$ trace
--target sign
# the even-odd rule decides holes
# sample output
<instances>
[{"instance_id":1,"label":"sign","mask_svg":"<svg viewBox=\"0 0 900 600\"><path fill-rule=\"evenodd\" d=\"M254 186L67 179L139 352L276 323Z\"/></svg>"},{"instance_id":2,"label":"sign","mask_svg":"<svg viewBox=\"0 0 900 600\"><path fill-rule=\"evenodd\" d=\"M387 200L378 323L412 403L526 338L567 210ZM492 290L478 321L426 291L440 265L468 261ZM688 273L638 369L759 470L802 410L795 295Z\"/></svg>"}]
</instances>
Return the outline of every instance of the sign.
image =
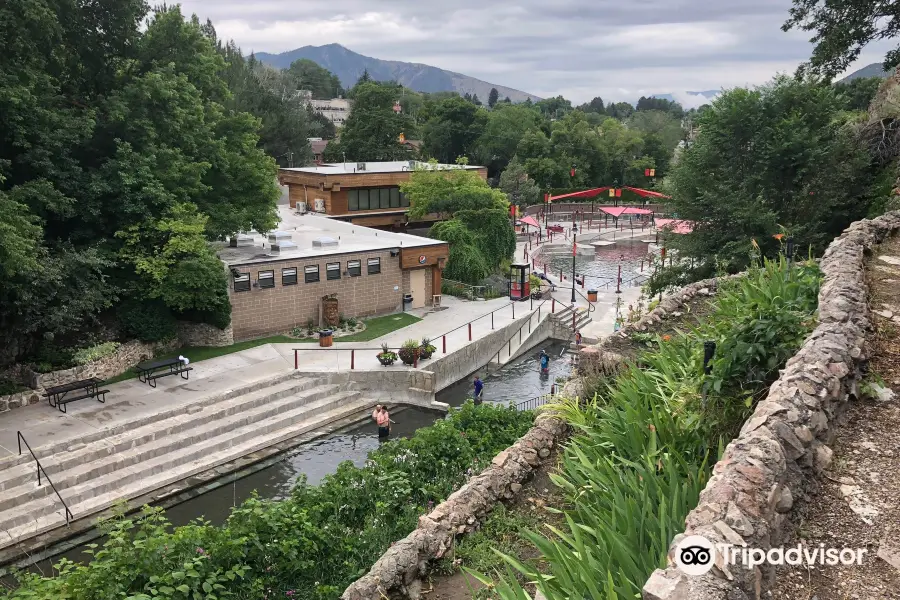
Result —
<instances>
[{"instance_id":1,"label":"sign","mask_svg":"<svg viewBox=\"0 0 900 600\"><path fill-rule=\"evenodd\" d=\"M400 133L399 137L399 141L400 143L404 143L405 141L405 135L404 133Z\"/></svg>"},{"instance_id":2,"label":"sign","mask_svg":"<svg viewBox=\"0 0 900 600\"><path fill-rule=\"evenodd\" d=\"M420 264L425 264L427 260L427 259L426 255L420 255L418 258L419 265Z\"/></svg>"}]
</instances>

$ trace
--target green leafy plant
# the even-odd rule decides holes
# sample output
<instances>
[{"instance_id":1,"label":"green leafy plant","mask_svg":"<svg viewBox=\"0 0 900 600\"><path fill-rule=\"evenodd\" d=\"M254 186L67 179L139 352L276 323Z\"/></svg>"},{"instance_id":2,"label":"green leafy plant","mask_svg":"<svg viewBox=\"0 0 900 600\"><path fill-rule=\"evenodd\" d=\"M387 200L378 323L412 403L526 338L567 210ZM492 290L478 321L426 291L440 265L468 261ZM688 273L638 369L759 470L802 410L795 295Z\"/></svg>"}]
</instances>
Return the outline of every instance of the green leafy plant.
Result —
<instances>
[{"instance_id":1,"label":"green leafy plant","mask_svg":"<svg viewBox=\"0 0 900 600\"><path fill-rule=\"evenodd\" d=\"M177 336L177 322L170 309L160 301L131 301L121 305L118 310L118 317L122 332L126 336L146 342L154 342L171 340Z\"/></svg>"},{"instance_id":2,"label":"green leafy plant","mask_svg":"<svg viewBox=\"0 0 900 600\"><path fill-rule=\"evenodd\" d=\"M383 343L381 346L381 352L377 356L380 363L385 366L389 366L398 359L398 354L390 349L387 343Z\"/></svg>"},{"instance_id":3,"label":"green leafy plant","mask_svg":"<svg viewBox=\"0 0 900 600\"><path fill-rule=\"evenodd\" d=\"M102 358L114 354L121 344L114 342L106 342L87 348L80 349L74 352L72 358L76 365L84 365Z\"/></svg>"},{"instance_id":4,"label":"green leafy plant","mask_svg":"<svg viewBox=\"0 0 900 600\"><path fill-rule=\"evenodd\" d=\"M421 348L418 341L410 339L405 341L402 345L398 353L399 356L403 363L407 365L413 365L419 357Z\"/></svg>"},{"instance_id":5,"label":"green leafy plant","mask_svg":"<svg viewBox=\"0 0 900 600\"><path fill-rule=\"evenodd\" d=\"M421 359L429 359L433 354L436 350L436 348L431 342L430 338L424 337L421 342L419 346L419 354Z\"/></svg>"}]
</instances>

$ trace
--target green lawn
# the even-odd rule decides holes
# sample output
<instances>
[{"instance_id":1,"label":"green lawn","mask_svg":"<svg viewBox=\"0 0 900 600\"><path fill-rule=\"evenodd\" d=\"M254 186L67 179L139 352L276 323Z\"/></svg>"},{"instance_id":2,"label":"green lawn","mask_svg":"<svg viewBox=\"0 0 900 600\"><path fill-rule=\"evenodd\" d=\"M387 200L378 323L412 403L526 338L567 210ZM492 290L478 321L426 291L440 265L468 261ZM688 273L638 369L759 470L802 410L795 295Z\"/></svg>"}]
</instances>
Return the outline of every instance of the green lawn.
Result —
<instances>
[{"instance_id":1,"label":"green lawn","mask_svg":"<svg viewBox=\"0 0 900 600\"><path fill-rule=\"evenodd\" d=\"M181 355L186 356L193 363L272 343L279 343L300 344L317 342L317 339L299 339L283 335L279 335L235 343L229 346L219 347L184 347L155 356L156 359L175 358ZM358 342L369 341L422 320L407 313L401 313L366 320L366 329L359 333L339 338L336 342ZM124 373L106 380L107 384L135 378L136 374L130 369Z\"/></svg>"},{"instance_id":2,"label":"green lawn","mask_svg":"<svg viewBox=\"0 0 900 600\"><path fill-rule=\"evenodd\" d=\"M408 313L399 313L370 319L365 321L366 325L366 329L362 332L334 339L336 343L370 341L397 330L422 320Z\"/></svg>"}]
</instances>

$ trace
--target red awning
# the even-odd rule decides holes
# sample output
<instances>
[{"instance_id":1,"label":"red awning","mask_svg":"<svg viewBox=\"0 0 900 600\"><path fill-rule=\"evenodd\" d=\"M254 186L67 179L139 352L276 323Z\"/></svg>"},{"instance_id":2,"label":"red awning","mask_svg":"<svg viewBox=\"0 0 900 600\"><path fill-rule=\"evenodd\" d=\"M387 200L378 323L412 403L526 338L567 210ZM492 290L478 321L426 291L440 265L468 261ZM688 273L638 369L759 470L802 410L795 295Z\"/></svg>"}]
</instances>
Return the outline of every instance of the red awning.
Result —
<instances>
[{"instance_id":1,"label":"red awning","mask_svg":"<svg viewBox=\"0 0 900 600\"><path fill-rule=\"evenodd\" d=\"M617 218L622 215L626 213L628 209L625 207L600 207L600 210L608 214Z\"/></svg>"},{"instance_id":2,"label":"red awning","mask_svg":"<svg viewBox=\"0 0 900 600\"><path fill-rule=\"evenodd\" d=\"M670 198L670 197L661 193L649 190L625 186L624 189L627 189L637 194L642 197L661 198Z\"/></svg>"},{"instance_id":3,"label":"red awning","mask_svg":"<svg viewBox=\"0 0 900 600\"><path fill-rule=\"evenodd\" d=\"M648 209L644 209L629 207L624 210L623 214L629 214L646 215L651 214L654 212Z\"/></svg>"},{"instance_id":4,"label":"red awning","mask_svg":"<svg viewBox=\"0 0 900 600\"><path fill-rule=\"evenodd\" d=\"M526 225L536 227L540 227L540 225L534 218L530 216L527 216L521 219L520 218L520 222Z\"/></svg>"},{"instance_id":5,"label":"red awning","mask_svg":"<svg viewBox=\"0 0 900 600\"><path fill-rule=\"evenodd\" d=\"M555 196L550 196L550 201L559 200L569 198L590 198L601 194L610 189L610 185L605 187L592 189Z\"/></svg>"},{"instance_id":6,"label":"red awning","mask_svg":"<svg viewBox=\"0 0 900 600\"><path fill-rule=\"evenodd\" d=\"M671 219L661 219L657 218L654 221L657 228L666 230L676 234L684 234L691 233L695 224L690 221Z\"/></svg>"}]
</instances>

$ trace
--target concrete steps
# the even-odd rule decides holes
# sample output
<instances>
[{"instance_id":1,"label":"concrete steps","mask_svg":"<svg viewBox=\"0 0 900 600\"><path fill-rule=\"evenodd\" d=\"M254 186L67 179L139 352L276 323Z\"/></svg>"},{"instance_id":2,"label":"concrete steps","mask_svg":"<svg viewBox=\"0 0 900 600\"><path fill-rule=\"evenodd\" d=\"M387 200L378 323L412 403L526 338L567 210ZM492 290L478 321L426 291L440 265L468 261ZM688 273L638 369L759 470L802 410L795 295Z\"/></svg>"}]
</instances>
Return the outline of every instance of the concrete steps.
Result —
<instances>
[{"instance_id":1,"label":"concrete steps","mask_svg":"<svg viewBox=\"0 0 900 600\"><path fill-rule=\"evenodd\" d=\"M87 517L109 507L118 500L137 497L243 456L316 429L352 414L363 412L376 402L361 398L358 391L335 385L319 385L315 379L287 378L269 387L210 403L203 401L182 407L178 414L137 426L132 429L49 455L39 449L38 456L76 519ZM33 460L27 463L12 465L0 471L0 549L65 524L64 509L48 483L38 486Z\"/></svg>"},{"instance_id":2,"label":"concrete steps","mask_svg":"<svg viewBox=\"0 0 900 600\"><path fill-rule=\"evenodd\" d=\"M561 310L556 312L552 316L560 325L565 326L568 330L572 331L572 318L573 308L570 306L566 306ZM592 322L592 315L587 310L579 308L575 317L575 329L579 330L583 328L587 325Z\"/></svg>"}]
</instances>

